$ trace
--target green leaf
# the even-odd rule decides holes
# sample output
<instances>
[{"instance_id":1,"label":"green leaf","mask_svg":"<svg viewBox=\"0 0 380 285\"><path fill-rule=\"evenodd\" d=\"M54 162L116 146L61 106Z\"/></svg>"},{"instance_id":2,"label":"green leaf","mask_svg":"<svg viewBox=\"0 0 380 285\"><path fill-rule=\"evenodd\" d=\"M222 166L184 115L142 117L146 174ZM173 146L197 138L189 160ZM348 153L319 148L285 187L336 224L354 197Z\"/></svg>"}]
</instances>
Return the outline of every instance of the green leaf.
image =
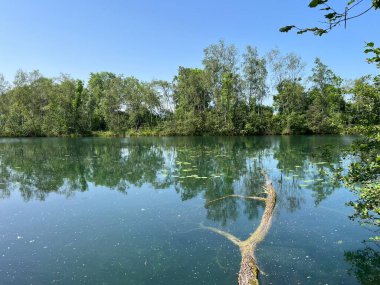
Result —
<instances>
[{"instance_id":1,"label":"green leaf","mask_svg":"<svg viewBox=\"0 0 380 285\"><path fill-rule=\"evenodd\" d=\"M318 0L314 0L309 3L309 7L313 8L317 6L318 6L319 2Z\"/></svg>"},{"instance_id":2,"label":"green leaf","mask_svg":"<svg viewBox=\"0 0 380 285\"><path fill-rule=\"evenodd\" d=\"M291 26L285 26L281 28L280 27L280 32L288 32L296 26L293 25L289 25Z\"/></svg>"},{"instance_id":3,"label":"green leaf","mask_svg":"<svg viewBox=\"0 0 380 285\"><path fill-rule=\"evenodd\" d=\"M374 42L368 42L366 45L369 47L374 47Z\"/></svg>"},{"instance_id":4,"label":"green leaf","mask_svg":"<svg viewBox=\"0 0 380 285\"><path fill-rule=\"evenodd\" d=\"M318 6L319 5L323 4L324 3L328 1L326 0L313 0L309 3L309 7L312 8L314 8Z\"/></svg>"},{"instance_id":5,"label":"green leaf","mask_svg":"<svg viewBox=\"0 0 380 285\"><path fill-rule=\"evenodd\" d=\"M333 19L336 15L338 13L335 12L331 12L333 13L329 13L325 15L325 19L326 18L330 20Z\"/></svg>"}]
</instances>

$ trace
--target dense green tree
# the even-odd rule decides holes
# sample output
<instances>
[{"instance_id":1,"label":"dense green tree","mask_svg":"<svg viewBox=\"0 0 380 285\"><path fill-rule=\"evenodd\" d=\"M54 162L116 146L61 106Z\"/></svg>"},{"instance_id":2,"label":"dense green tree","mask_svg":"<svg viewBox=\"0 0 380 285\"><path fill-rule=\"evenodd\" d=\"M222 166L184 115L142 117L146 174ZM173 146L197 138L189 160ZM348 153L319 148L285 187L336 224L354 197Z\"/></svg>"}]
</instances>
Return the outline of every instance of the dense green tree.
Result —
<instances>
[{"instance_id":1,"label":"dense green tree","mask_svg":"<svg viewBox=\"0 0 380 285\"><path fill-rule=\"evenodd\" d=\"M125 78L125 99L124 103L126 111L128 118L128 127L133 128L137 130L142 127L152 127L156 124L156 120L158 115L160 102L158 96L150 86L132 77Z\"/></svg>"},{"instance_id":2,"label":"dense green tree","mask_svg":"<svg viewBox=\"0 0 380 285\"><path fill-rule=\"evenodd\" d=\"M309 107L308 116L309 128L315 133L339 133L343 128L345 120L344 116L345 108L345 103L343 95L342 83L342 79L336 75L324 64L317 58L315 62L310 79L313 85L309 93L311 104Z\"/></svg>"},{"instance_id":3,"label":"dense green tree","mask_svg":"<svg viewBox=\"0 0 380 285\"><path fill-rule=\"evenodd\" d=\"M209 80L209 86L212 96L213 103L216 108L221 107L223 81L225 77L230 75L234 76L237 72L238 55L236 47L233 45L227 45L222 39L218 44L214 44L207 47L204 51L204 58L202 62L205 68L206 73Z\"/></svg>"},{"instance_id":4,"label":"dense green tree","mask_svg":"<svg viewBox=\"0 0 380 285\"><path fill-rule=\"evenodd\" d=\"M349 88L348 92L352 97L352 102L348 111L350 118L350 123L354 125L360 125L364 126L379 125L380 123L380 93L378 87L371 82L371 77L367 76L356 80L351 88Z\"/></svg>"},{"instance_id":5,"label":"dense green tree","mask_svg":"<svg viewBox=\"0 0 380 285\"><path fill-rule=\"evenodd\" d=\"M104 90L104 94L100 101L100 113L108 129L117 133L124 133L129 129L137 130L145 126L153 127L156 123L160 108L160 101L157 93L152 89L150 84L146 84L133 77L126 77L118 76L109 80L107 88Z\"/></svg>"},{"instance_id":6,"label":"dense green tree","mask_svg":"<svg viewBox=\"0 0 380 285\"><path fill-rule=\"evenodd\" d=\"M210 93L208 87L207 77L204 70L180 67L177 75L174 80L174 90L173 97L176 108L175 115L176 123L176 127L183 130L181 131L185 134L201 134L206 131L206 112L208 111L211 99Z\"/></svg>"},{"instance_id":7,"label":"dense green tree","mask_svg":"<svg viewBox=\"0 0 380 285\"><path fill-rule=\"evenodd\" d=\"M102 101L105 96L105 92L109 87L110 83L112 79L116 78L116 75L114 73L106 72L100 72L98 73L91 73L90 78L88 84L89 95L88 100L86 103L88 111L88 118L90 125L91 130L105 130L106 128L105 120L101 110Z\"/></svg>"},{"instance_id":8,"label":"dense green tree","mask_svg":"<svg viewBox=\"0 0 380 285\"><path fill-rule=\"evenodd\" d=\"M278 127L281 133L289 134L300 133L304 133L308 132L307 119L306 111L310 103L308 95L305 91L304 86L297 82L286 80L277 85L277 94L273 98L275 108L278 112L277 119L280 125Z\"/></svg>"},{"instance_id":9,"label":"dense green tree","mask_svg":"<svg viewBox=\"0 0 380 285\"><path fill-rule=\"evenodd\" d=\"M125 92L126 86L125 82L123 78L115 77L108 82L108 87L104 90L104 94L100 101L100 112L101 116L104 120L109 130L116 132L122 132L126 127L126 110L127 106L125 106L126 93Z\"/></svg>"},{"instance_id":10,"label":"dense green tree","mask_svg":"<svg viewBox=\"0 0 380 285\"><path fill-rule=\"evenodd\" d=\"M268 92L266 83L268 72L266 66L266 61L264 57L259 57L257 49L251 46L247 46L245 53L243 55L243 60L242 69L244 81L244 87L248 103L250 110L255 108L257 106L261 106L264 98L268 95L267 92Z\"/></svg>"}]
</instances>

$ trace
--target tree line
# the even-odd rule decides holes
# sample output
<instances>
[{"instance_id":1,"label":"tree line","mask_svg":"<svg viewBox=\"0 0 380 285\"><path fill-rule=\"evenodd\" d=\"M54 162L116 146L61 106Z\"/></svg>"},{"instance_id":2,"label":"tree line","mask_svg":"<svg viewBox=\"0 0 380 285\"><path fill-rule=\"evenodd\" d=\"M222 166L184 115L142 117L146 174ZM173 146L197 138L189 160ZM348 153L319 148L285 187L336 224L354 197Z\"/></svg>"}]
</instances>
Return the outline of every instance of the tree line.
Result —
<instances>
[{"instance_id":1,"label":"tree line","mask_svg":"<svg viewBox=\"0 0 380 285\"><path fill-rule=\"evenodd\" d=\"M27 72L18 70L12 83L8 83L0 73L0 136L56 136L89 135L106 132L110 135L148 134L155 135L249 135L276 134L332 134L346 132L357 127L380 125L380 86L368 75L347 83L320 60L316 59L310 75L305 77L305 65L301 58L293 53L283 54L278 50L273 50L264 55L260 55L256 47L248 46L241 55L235 46L220 41L204 49L203 68L179 67L178 72L172 81L156 80L145 82L133 77L127 77L109 72L91 73L88 82L73 78L68 75L62 75L57 78L46 78L38 71ZM264 103L271 95L273 103L270 107Z\"/></svg>"}]
</instances>

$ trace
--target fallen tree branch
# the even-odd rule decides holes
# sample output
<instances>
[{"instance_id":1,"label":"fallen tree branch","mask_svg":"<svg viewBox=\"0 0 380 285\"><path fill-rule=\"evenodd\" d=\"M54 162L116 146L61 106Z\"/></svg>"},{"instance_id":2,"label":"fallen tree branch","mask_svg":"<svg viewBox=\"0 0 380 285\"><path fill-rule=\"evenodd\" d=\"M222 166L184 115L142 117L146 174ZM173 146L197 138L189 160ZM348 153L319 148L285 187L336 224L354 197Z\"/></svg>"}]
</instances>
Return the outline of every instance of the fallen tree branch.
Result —
<instances>
[{"instance_id":1,"label":"fallen tree branch","mask_svg":"<svg viewBox=\"0 0 380 285\"><path fill-rule=\"evenodd\" d=\"M201 228L212 231L223 236L239 247L242 256L238 280L239 285L258 285L259 283L258 278L260 270L257 264L254 253L257 246L266 236L270 228L274 210L276 203L276 193L274 188L266 173L263 171L261 172L265 179L266 184L263 188L268 197L264 198L251 196L232 195L226 196L209 202L208 204L214 201L231 197L235 197L247 199L253 199L263 201L265 201L265 208L259 225L256 229L246 240L242 241L230 233L223 231L213 227L208 227L201 224Z\"/></svg>"}]
</instances>

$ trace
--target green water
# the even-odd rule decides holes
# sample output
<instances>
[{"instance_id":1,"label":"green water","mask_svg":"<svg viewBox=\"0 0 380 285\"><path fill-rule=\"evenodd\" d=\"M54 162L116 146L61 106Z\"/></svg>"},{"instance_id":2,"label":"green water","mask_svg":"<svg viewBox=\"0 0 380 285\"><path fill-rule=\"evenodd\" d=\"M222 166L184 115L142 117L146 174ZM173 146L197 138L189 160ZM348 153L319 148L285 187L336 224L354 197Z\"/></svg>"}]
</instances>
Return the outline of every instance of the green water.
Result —
<instances>
[{"instance_id":1,"label":"green water","mask_svg":"<svg viewBox=\"0 0 380 285\"><path fill-rule=\"evenodd\" d=\"M353 210L344 204L354 198L352 193L332 180L333 167L348 165L349 161L342 158L342 151L354 139L350 137L295 136L291 137L216 138L46 139L1 139L0 145L0 284L236 284L240 261L240 251L232 243L220 235L200 228L200 223L227 231L242 239L248 238L260 221L264 206L260 201L227 198L208 204L212 200L231 194L261 195L263 182L259 169L264 169L273 182L278 198L271 229L263 242L258 245L256 256L260 267L268 276L261 276L261 284L379 284L380 268L379 248L370 243L362 243L374 233L347 218Z\"/></svg>"}]
</instances>

